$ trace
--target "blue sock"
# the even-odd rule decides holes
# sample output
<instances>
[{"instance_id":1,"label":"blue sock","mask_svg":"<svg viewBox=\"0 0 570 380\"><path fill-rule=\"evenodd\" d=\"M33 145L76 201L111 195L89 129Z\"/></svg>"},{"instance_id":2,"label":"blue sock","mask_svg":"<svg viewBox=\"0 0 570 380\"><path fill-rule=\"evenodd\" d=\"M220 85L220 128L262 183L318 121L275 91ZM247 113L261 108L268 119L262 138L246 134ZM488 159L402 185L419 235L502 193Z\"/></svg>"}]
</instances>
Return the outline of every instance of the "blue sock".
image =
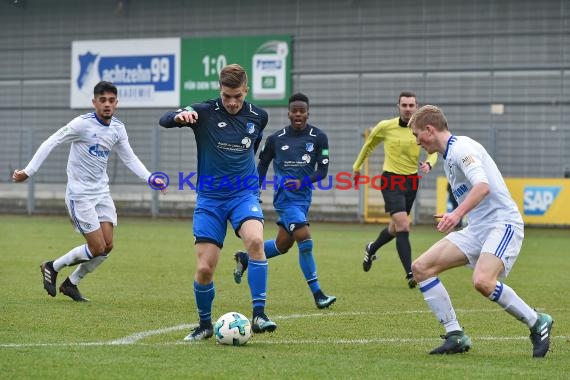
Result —
<instances>
[{"instance_id":1,"label":"blue sock","mask_svg":"<svg viewBox=\"0 0 570 380\"><path fill-rule=\"evenodd\" d=\"M253 309L255 309L257 313L263 313L266 301L268 267L267 260L259 261L250 259L248 267L248 282L250 289Z\"/></svg>"},{"instance_id":2,"label":"blue sock","mask_svg":"<svg viewBox=\"0 0 570 380\"><path fill-rule=\"evenodd\" d=\"M299 255L299 263L300 267L309 286L312 293L314 293L320 290L320 286L318 280L316 268L316 264L312 253L313 247L313 243L312 239L308 239L298 243Z\"/></svg>"},{"instance_id":3,"label":"blue sock","mask_svg":"<svg viewBox=\"0 0 570 380\"><path fill-rule=\"evenodd\" d=\"M205 285L202 285L194 281L194 290L197 308L201 325L206 324L211 324L211 314L212 306L215 295L215 287L213 282Z\"/></svg>"},{"instance_id":4,"label":"blue sock","mask_svg":"<svg viewBox=\"0 0 570 380\"><path fill-rule=\"evenodd\" d=\"M264 248L265 254L267 259L277 256L281 254L278 250L276 246L275 240L268 240L264 242Z\"/></svg>"}]
</instances>

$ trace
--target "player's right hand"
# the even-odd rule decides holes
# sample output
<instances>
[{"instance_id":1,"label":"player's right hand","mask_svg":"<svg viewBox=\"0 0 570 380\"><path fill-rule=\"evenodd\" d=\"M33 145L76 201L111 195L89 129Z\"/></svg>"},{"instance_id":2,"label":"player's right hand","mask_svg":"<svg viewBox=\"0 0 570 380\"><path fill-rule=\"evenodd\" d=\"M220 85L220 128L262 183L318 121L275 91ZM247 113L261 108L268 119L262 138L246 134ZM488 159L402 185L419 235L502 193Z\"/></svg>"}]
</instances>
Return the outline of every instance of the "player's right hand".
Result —
<instances>
[{"instance_id":1,"label":"player's right hand","mask_svg":"<svg viewBox=\"0 0 570 380\"><path fill-rule=\"evenodd\" d=\"M23 171L25 170L20 170L16 169L13 174L12 177L12 181L15 182L22 182L29 178L29 176Z\"/></svg>"},{"instance_id":2,"label":"player's right hand","mask_svg":"<svg viewBox=\"0 0 570 380\"><path fill-rule=\"evenodd\" d=\"M294 191L299 189L301 185L301 180L297 179L287 179L284 183L284 187L288 190Z\"/></svg>"},{"instance_id":3,"label":"player's right hand","mask_svg":"<svg viewBox=\"0 0 570 380\"><path fill-rule=\"evenodd\" d=\"M451 213L437 214L433 217L440 220L439 221L436 228L440 232L444 233L448 233L454 230L456 226L462 218L455 212L449 212Z\"/></svg>"},{"instance_id":4,"label":"player's right hand","mask_svg":"<svg viewBox=\"0 0 570 380\"><path fill-rule=\"evenodd\" d=\"M192 110L193 111L184 110L183 111L179 113L174 117L174 121L180 124L192 124L196 123L198 119L198 115L196 111Z\"/></svg>"}]
</instances>

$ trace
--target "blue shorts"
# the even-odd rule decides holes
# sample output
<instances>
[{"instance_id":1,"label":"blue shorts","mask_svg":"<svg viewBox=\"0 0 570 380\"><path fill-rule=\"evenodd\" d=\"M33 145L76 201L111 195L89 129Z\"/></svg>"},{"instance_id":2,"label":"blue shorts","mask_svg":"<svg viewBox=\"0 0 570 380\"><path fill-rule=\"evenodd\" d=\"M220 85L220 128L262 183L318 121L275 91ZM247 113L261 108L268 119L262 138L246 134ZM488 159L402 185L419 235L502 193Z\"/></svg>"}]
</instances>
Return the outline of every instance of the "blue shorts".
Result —
<instances>
[{"instance_id":1,"label":"blue shorts","mask_svg":"<svg viewBox=\"0 0 570 380\"><path fill-rule=\"evenodd\" d=\"M277 221L277 225L281 226L287 231L289 235L292 235L294 231L306 225L309 225L307 215L308 215L309 207L308 205L302 206L296 205L292 205L285 208L276 208L276 211L279 217Z\"/></svg>"},{"instance_id":2,"label":"blue shorts","mask_svg":"<svg viewBox=\"0 0 570 380\"><path fill-rule=\"evenodd\" d=\"M221 199L198 196L194 213L193 222L193 232L195 239L195 243L209 242L214 244L221 248L225 239L227 228L227 221L229 220L237 236L239 237L237 232L243 223L247 220L254 219L263 222L263 213L257 195L253 194L245 194L245 195L228 199Z\"/></svg>"}]
</instances>

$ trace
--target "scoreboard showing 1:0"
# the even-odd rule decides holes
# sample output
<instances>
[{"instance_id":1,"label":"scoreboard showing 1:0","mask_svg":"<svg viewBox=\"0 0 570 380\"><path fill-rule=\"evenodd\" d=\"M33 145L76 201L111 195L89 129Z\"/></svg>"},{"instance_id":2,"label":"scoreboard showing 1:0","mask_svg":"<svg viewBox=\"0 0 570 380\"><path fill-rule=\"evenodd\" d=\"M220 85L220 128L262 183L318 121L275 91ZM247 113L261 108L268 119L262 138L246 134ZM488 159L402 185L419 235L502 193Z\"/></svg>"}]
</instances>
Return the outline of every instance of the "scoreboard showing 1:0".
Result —
<instances>
[{"instance_id":1,"label":"scoreboard showing 1:0","mask_svg":"<svg viewBox=\"0 0 570 380\"><path fill-rule=\"evenodd\" d=\"M274 105L279 106L287 105L287 100L290 94L290 78L291 58L290 49L291 35L268 35L260 36L187 38L181 39L180 98L180 105L189 105L211 99L216 99L220 96L219 81L219 76L223 68L229 64L239 64L244 68L248 76L248 86L250 90L247 100L260 106Z\"/></svg>"},{"instance_id":2,"label":"scoreboard showing 1:0","mask_svg":"<svg viewBox=\"0 0 570 380\"><path fill-rule=\"evenodd\" d=\"M217 78L222 69L227 65L227 58L222 54L217 56L217 58L211 57L207 55L203 57L202 61L204 68L204 77L215 76L217 80Z\"/></svg>"}]
</instances>

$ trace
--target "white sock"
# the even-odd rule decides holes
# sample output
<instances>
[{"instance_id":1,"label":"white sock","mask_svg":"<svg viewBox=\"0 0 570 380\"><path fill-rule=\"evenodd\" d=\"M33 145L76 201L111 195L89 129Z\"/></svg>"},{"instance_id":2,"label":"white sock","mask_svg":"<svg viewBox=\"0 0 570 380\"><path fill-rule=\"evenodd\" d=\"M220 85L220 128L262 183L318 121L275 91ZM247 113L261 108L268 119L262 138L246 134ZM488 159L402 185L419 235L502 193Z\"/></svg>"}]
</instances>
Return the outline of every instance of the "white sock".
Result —
<instances>
[{"instance_id":1,"label":"white sock","mask_svg":"<svg viewBox=\"0 0 570 380\"><path fill-rule=\"evenodd\" d=\"M86 243L82 245L74 248L64 255L59 258L55 260L53 264L54 270L59 272L63 267L87 261L93 258L93 256L89 250Z\"/></svg>"},{"instance_id":2,"label":"white sock","mask_svg":"<svg viewBox=\"0 0 570 380\"><path fill-rule=\"evenodd\" d=\"M433 277L419 283L420 289L430 309L434 313L438 320L444 327L447 333L453 331L462 330L457 320L455 311L454 310L449 295L447 291L441 282L437 277Z\"/></svg>"},{"instance_id":3,"label":"white sock","mask_svg":"<svg viewBox=\"0 0 570 380\"><path fill-rule=\"evenodd\" d=\"M502 306L506 312L524 323L530 328L532 328L536 322L538 318L537 312L533 309L517 295L515 291L507 285L501 282L497 282L494 292L487 297L491 300Z\"/></svg>"},{"instance_id":4,"label":"white sock","mask_svg":"<svg viewBox=\"0 0 570 380\"><path fill-rule=\"evenodd\" d=\"M71 284L78 285L81 280L89 273L94 271L99 265L103 263L108 256L106 255L100 255L102 256L97 256L90 260L86 262L81 263L69 277Z\"/></svg>"}]
</instances>

